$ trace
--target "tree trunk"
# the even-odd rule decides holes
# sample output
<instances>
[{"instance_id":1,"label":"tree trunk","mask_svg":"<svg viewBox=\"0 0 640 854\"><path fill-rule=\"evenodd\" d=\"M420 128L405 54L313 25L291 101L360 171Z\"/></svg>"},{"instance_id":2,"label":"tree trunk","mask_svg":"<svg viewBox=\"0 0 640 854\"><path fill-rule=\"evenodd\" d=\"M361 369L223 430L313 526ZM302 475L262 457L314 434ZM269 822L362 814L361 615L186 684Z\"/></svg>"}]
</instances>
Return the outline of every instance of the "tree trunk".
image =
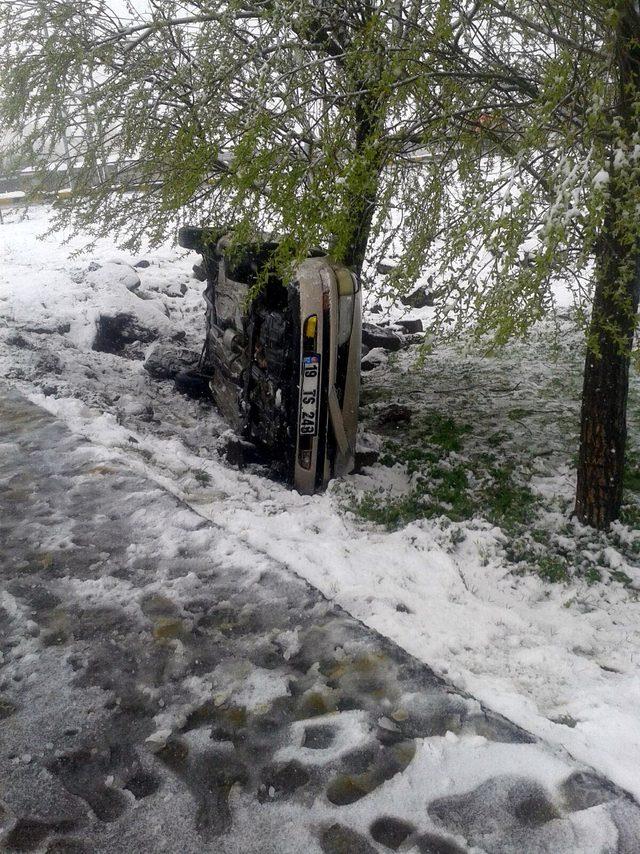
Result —
<instances>
[{"instance_id":1,"label":"tree trunk","mask_svg":"<svg viewBox=\"0 0 640 854\"><path fill-rule=\"evenodd\" d=\"M608 204L602 232L596 248L596 283L585 363L581 418L581 430L575 512L580 522L605 530L618 517L622 503L626 440L626 418L630 362L640 291L640 255L635 201L639 190L638 166L615 173L612 162ZM618 110L629 142L638 126L635 106L640 94L640 15L633 0L625 0L620 5L620 16L616 37L619 96Z\"/></svg>"},{"instance_id":2,"label":"tree trunk","mask_svg":"<svg viewBox=\"0 0 640 854\"><path fill-rule=\"evenodd\" d=\"M348 266L360 277L366 254L375 207L375 196L363 197L353 200L353 205L348 208L349 221L352 228L343 261Z\"/></svg>"},{"instance_id":3,"label":"tree trunk","mask_svg":"<svg viewBox=\"0 0 640 854\"><path fill-rule=\"evenodd\" d=\"M357 99L355 107L355 152L362 172L360 185L348 194L344 210L347 223L348 238L343 242L344 248L341 260L360 276L365 258L374 215L384 157L381 144L384 122L382 116L383 108L378 98L365 95ZM357 80L354 85L356 89L366 88L367 83Z\"/></svg>"},{"instance_id":4,"label":"tree trunk","mask_svg":"<svg viewBox=\"0 0 640 854\"><path fill-rule=\"evenodd\" d=\"M605 530L618 517L622 502L626 436L626 417L631 345L633 337L634 316L638 308L640 267L637 263L633 274L627 281L625 294L618 280L619 265L612 249L601 250L611 256L601 260L602 273L597 280L584 374L581 419L581 432L575 512L580 522Z\"/></svg>"}]
</instances>

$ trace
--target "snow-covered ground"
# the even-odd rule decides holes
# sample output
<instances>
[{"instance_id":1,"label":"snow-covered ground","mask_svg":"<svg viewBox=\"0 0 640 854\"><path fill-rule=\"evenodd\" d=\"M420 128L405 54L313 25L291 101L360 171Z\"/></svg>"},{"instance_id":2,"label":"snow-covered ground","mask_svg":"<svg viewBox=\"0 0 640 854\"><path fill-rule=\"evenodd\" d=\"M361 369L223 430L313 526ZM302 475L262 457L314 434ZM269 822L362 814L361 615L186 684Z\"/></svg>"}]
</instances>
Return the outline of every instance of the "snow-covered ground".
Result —
<instances>
[{"instance_id":1,"label":"snow-covered ground","mask_svg":"<svg viewBox=\"0 0 640 854\"><path fill-rule=\"evenodd\" d=\"M160 341L197 353L204 333L200 284L189 273L196 257L167 245L132 257L107 240L70 260L69 251L82 246L81 236L62 246L61 238L35 239L46 228L47 210L9 211L0 230L0 363L3 376L82 435L149 476L251 548L285 564L366 623L398 643L456 685L539 736L558 744L640 798L640 574L637 529L621 524L608 536L594 535L569 520L580 367L580 338L566 318L559 331L541 326L531 340L484 359L461 346L437 349L419 364L415 347L389 357L364 377L363 421L371 442L386 445L386 465L379 463L332 486L325 495L303 497L268 479L260 469L236 470L221 455L227 428L209 404L177 395L172 382L152 379L142 367L142 358ZM363 517L392 521L387 509L399 506L440 463L449 469L469 469L469 491L477 502L454 522L442 515L404 512L390 530ZM93 350L98 316L119 312L131 314L150 338L122 356ZM501 528L494 513L482 513L483 466L507 472L513 500L531 501L530 522L514 522L509 507L501 506ZM388 451L393 439L417 442L426 418L430 448L442 448L442 461L412 461L413 474ZM635 376L630 401L631 448L640 445L640 394ZM384 419L390 402L409 406L412 421ZM562 580L554 585L545 577L560 572ZM142 260L150 264L134 271L128 266Z\"/></svg>"}]
</instances>

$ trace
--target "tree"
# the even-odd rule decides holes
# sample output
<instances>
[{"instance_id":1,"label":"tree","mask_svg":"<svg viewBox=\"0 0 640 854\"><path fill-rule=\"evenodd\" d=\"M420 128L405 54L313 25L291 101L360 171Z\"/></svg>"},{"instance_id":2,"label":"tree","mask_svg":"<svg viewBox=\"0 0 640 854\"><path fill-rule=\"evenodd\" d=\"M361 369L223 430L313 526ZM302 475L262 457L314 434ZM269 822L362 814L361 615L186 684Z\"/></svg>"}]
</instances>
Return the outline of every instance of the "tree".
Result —
<instances>
[{"instance_id":1,"label":"tree","mask_svg":"<svg viewBox=\"0 0 640 854\"><path fill-rule=\"evenodd\" d=\"M450 308L456 306L454 332L470 321L480 337L489 334L497 344L525 331L554 307L553 282L573 278L577 306L585 315L586 349L575 513L580 521L604 529L619 515L622 501L628 380L636 326L640 280L640 124L640 16L632 0L547 3L486 0L473 5L459 42L467 56L481 55L487 86L462 88L463 67L442 94L450 111L438 117L443 143L455 149L455 157L425 165L426 172L445 171L451 191L441 198L440 219L434 241L420 248L446 283L447 298L442 304L441 321L451 319Z\"/></svg>"},{"instance_id":2,"label":"tree","mask_svg":"<svg viewBox=\"0 0 640 854\"><path fill-rule=\"evenodd\" d=\"M284 235L282 259L296 246L301 253L313 245L331 243L333 253L360 271L373 233L382 252L391 226L391 200L397 173L412 168L412 146L418 130L411 105L421 84L420 72L453 48L454 33L446 0L253 0L230 2L219 0L153 0L144 11L120 15L101 0L74 5L60 0L20 0L2 12L3 42L12 46L2 61L1 117L17 136L16 154L31 166L36 164L47 190L73 181L73 195L59 207L58 225L72 223L97 235L104 229L118 232L132 246L144 235L159 242L184 219L217 223L233 220L239 240L261 227ZM58 141L67 138L75 143L62 148Z\"/></svg>"},{"instance_id":3,"label":"tree","mask_svg":"<svg viewBox=\"0 0 640 854\"><path fill-rule=\"evenodd\" d=\"M583 386L580 452L576 501L576 514L580 520L599 528L608 527L618 516L622 502L626 433L626 418L630 357L636 327L640 290L640 230L638 213L640 202L640 165L637 161L640 150L640 11L637 3L626 0L619 5L611 24L614 34L611 43L613 84L615 88L615 115L620 118L611 128L608 145L610 151L609 192L603 221L596 245L596 279Z\"/></svg>"}]
</instances>

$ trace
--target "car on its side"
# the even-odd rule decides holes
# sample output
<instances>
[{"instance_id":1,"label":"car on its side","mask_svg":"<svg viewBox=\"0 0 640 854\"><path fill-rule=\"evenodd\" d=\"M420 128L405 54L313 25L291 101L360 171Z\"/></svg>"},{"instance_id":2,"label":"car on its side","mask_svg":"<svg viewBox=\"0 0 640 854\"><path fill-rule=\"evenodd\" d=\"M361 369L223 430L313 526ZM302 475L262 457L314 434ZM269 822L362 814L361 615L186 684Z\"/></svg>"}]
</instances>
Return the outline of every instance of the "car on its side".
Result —
<instances>
[{"instance_id":1,"label":"car on its side","mask_svg":"<svg viewBox=\"0 0 640 854\"><path fill-rule=\"evenodd\" d=\"M350 472L354 466L360 380L361 330L361 294L356 274L319 251L300 261L287 282L277 275L272 261L279 243L264 239L237 247L227 231L187 226L179 229L178 244L201 254L207 283L204 295L206 306L206 336L200 368L210 375L209 384L216 406L238 436L253 443L299 492L309 494L324 488L330 479Z\"/></svg>"}]
</instances>

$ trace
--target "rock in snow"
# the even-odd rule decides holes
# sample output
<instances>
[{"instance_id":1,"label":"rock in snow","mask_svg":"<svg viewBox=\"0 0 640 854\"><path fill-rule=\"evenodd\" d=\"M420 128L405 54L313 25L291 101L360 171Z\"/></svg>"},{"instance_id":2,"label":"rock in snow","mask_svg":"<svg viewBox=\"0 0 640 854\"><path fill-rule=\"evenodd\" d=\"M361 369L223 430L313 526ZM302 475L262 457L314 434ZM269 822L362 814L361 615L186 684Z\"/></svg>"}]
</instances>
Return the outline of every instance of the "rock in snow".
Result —
<instances>
[{"instance_id":1,"label":"rock in snow","mask_svg":"<svg viewBox=\"0 0 640 854\"><path fill-rule=\"evenodd\" d=\"M152 377L159 380L174 379L178 373L193 367L196 363L198 358L196 354L183 348L170 344L159 343L152 348L151 352L147 355L143 367Z\"/></svg>"},{"instance_id":2,"label":"rock in snow","mask_svg":"<svg viewBox=\"0 0 640 854\"><path fill-rule=\"evenodd\" d=\"M140 319L129 313L116 313L114 314L100 314L96 322L96 335L92 348L95 351L115 354L133 358L142 358L142 352L136 345L150 342L158 338L159 330L142 325Z\"/></svg>"},{"instance_id":3,"label":"rock in snow","mask_svg":"<svg viewBox=\"0 0 640 854\"><path fill-rule=\"evenodd\" d=\"M431 291L424 287L420 286L409 294L400 298L403 304L412 308L418 309L426 307L432 307L434 304L434 295Z\"/></svg>"},{"instance_id":4,"label":"rock in snow","mask_svg":"<svg viewBox=\"0 0 640 854\"><path fill-rule=\"evenodd\" d=\"M396 321L396 325L400 327L405 333L410 334L419 333L424 331L423 322L419 319L411 319L407 318Z\"/></svg>"},{"instance_id":5,"label":"rock in snow","mask_svg":"<svg viewBox=\"0 0 640 854\"><path fill-rule=\"evenodd\" d=\"M362 332L362 343L371 348L379 348L391 351L398 351L402 346L402 341L401 337L390 329L383 328L375 324L369 323L363 323Z\"/></svg>"},{"instance_id":6,"label":"rock in snow","mask_svg":"<svg viewBox=\"0 0 640 854\"><path fill-rule=\"evenodd\" d=\"M96 269L90 270L86 277L86 281L90 284L101 287L106 285L112 287L115 285L120 284L130 291L135 291L140 287L141 283L140 277L133 267L123 263L107 262Z\"/></svg>"},{"instance_id":7,"label":"rock in snow","mask_svg":"<svg viewBox=\"0 0 640 854\"><path fill-rule=\"evenodd\" d=\"M370 350L361 362L361 369L363 372L367 372L387 363L388 359L387 353L381 348L375 348Z\"/></svg>"}]
</instances>

